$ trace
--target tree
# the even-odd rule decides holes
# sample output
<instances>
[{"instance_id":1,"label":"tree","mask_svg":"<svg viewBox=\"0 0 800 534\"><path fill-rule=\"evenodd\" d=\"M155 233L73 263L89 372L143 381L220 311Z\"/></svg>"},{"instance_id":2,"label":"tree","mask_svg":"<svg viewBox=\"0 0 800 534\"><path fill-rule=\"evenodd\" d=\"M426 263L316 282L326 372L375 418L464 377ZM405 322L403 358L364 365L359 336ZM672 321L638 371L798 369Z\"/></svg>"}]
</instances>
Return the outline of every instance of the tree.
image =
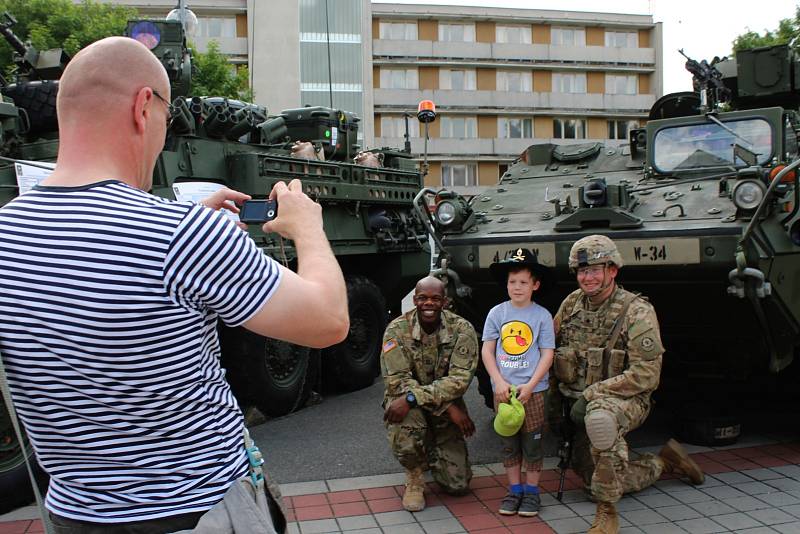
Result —
<instances>
[{"instance_id":1,"label":"tree","mask_svg":"<svg viewBox=\"0 0 800 534\"><path fill-rule=\"evenodd\" d=\"M800 50L800 43L797 38L800 37L800 7L797 7L793 18L785 18L780 20L778 24L778 28L774 30L765 30L763 35L749 29L745 33L740 35L734 40L733 45L734 53L740 50L764 46L768 46L791 43L795 50Z\"/></svg>"},{"instance_id":2,"label":"tree","mask_svg":"<svg viewBox=\"0 0 800 534\"><path fill-rule=\"evenodd\" d=\"M32 45L39 50L62 47L68 54L73 55L81 48L99 39L113 35L121 35L125 29L127 20L136 16L136 9L110 4L100 3L96 0L83 0L79 5L70 0L0 0L0 13L7 11L19 21L12 29L22 41L30 40ZM0 39L0 69L6 72L12 64L12 50L5 40Z\"/></svg>"},{"instance_id":3,"label":"tree","mask_svg":"<svg viewBox=\"0 0 800 534\"><path fill-rule=\"evenodd\" d=\"M192 80L192 94L202 96L219 96L251 102L253 98L253 92L249 85L249 73L247 67L242 67L238 69L228 61L225 55L220 52L218 42L213 40L208 43L207 53L194 52L194 63L197 70Z\"/></svg>"}]
</instances>

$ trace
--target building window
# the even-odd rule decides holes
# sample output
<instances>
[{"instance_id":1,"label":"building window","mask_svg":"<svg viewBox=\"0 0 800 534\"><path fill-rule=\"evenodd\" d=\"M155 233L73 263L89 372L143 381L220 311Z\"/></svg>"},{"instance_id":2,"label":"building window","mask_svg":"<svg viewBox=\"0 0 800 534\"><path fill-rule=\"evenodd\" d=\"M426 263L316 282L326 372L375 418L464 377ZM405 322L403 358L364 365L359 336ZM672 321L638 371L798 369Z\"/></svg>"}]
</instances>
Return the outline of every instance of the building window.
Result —
<instances>
[{"instance_id":1,"label":"building window","mask_svg":"<svg viewBox=\"0 0 800 534\"><path fill-rule=\"evenodd\" d=\"M496 74L496 88L498 91L521 92L531 92L532 88L532 73L528 71L504 71L498 70Z\"/></svg>"},{"instance_id":2,"label":"building window","mask_svg":"<svg viewBox=\"0 0 800 534\"><path fill-rule=\"evenodd\" d=\"M498 138L515 139L526 139L533 138L533 122L531 118L499 117L498 120Z\"/></svg>"},{"instance_id":3,"label":"building window","mask_svg":"<svg viewBox=\"0 0 800 534\"><path fill-rule=\"evenodd\" d=\"M232 17L227 18L209 17L199 17L198 22L196 37L207 38L232 38L236 37L236 19Z\"/></svg>"},{"instance_id":4,"label":"building window","mask_svg":"<svg viewBox=\"0 0 800 534\"><path fill-rule=\"evenodd\" d=\"M405 118L401 115L381 115L381 137L392 138L402 138L405 134ZM419 123L415 116L411 116L408 120L409 137L415 138L419 138Z\"/></svg>"},{"instance_id":5,"label":"building window","mask_svg":"<svg viewBox=\"0 0 800 534\"><path fill-rule=\"evenodd\" d=\"M416 69L396 69L380 68L380 87L388 89L418 89L418 73Z\"/></svg>"},{"instance_id":6,"label":"building window","mask_svg":"<svg viewBox=\"0 0 800 534\"><path fill-rule=\"evenodd\" d=\"M605 47L631 48L638 48L638 32L614 31L605 31Z\"/></svg>"},{"instance_id":7,"label":"building window","mask_svg":"<svg viewBox=\"0 0 800 534\"><path fill-rule=\"evenodd\" d=\"M475 42L475 24L460 24L440 23L438 24L438 37L439 41L459 42Z\"/></svg>"},{"instance_id":8,"label":"building window","mask_svg":"<svg viewBox=\"0 0 800 534\"><path fill-rule=\"evenodd\" d=\"M608 139L616 139L627 140L629 131L638 127L638 121L620 120L608 120Z\"/></svg>"},{"instance_id":9,"label":"building window","mask_svg":"<svg viewBox=\"0 0 800 534\"><path fill-rule=\"evenodd\" d=\"M476 71L473 69L439 69L439 87L443 90L476 90Z\"/></svg>"},{"instance_id":10,"label":"building window","mask_svg":"<svg viewBox=\"0 0 800 534\"><path fill-rule=\"evenodd\" d=\"M381 21L379 25L379 38L389 40L418 40L418 30L416 22L385 22Z\"/></svg>"},{"instance_id":11,"label":"building window","mask_svg":"<svg viewBox=\"0 0 800 534\"><path fill-rule=\"evenodd\" d=\"M606 74L605 85L605 92L608 94L616 94L633 95L637 93L637 75L628 75Z\"/></svg>"},{"instance_id":12,"label":"building window","mask_svg":"<svg viewBox=\"0 0 800 534\"><path fill-rule=\"evenodd\" d=\"M553 138L560 139L582 139L586 138L586 119L566 119L557 118L553 120Z\"/></svg>"},{"instance_id":13,"label":"building window","mask_svg":"<svg viewBox=\"0 0 800 534\"><path fill-rule=\"evenodd\" d=\"M571 46L580 47L585 46L585 29L581 28L559 27L555 27L551 29L551 44L559 46Z\"/></svg>"},{"instance_id":14,"label":"building window","mask_svg":"<svg viewBox=\"0 0 800 534\"><path fill-rule=\"evenodd\" d=\"M456 187L460 186L464 187L477 185L477 165L473 163L442 163L442 185L446 187Z\"/></svg>"},{"instance_id":15,"label":"building window","mask_svg":"<svg viewBox=\"0 0 800 534\"><path fill-rule=\"evenodd\" d=\"M473 116L444 116L441 118L440 131L440 137L445 138L477 138L477 118Z\"/></svg>"},{"instance_id":16,"label":"building window","mask_svg":"<svg viewBox=\"0 0 800 534\"><path fill-rule=\"evenodd\" d=\"M496 25L496 42L499 43L524 44L531 44L532 40L531 25L519 26Z\"/></svg>"},{"instance_id":17,"label":"building window","mask_svg":"<svg viewBox=\"0 0 800 534\"><path fill-rule=\"evenodd\" d=\"M558 93L577 93L582 94L586 93L587 88L586 73L553 73L552 78L552 91Z\"/></svg>"}]
</instances>

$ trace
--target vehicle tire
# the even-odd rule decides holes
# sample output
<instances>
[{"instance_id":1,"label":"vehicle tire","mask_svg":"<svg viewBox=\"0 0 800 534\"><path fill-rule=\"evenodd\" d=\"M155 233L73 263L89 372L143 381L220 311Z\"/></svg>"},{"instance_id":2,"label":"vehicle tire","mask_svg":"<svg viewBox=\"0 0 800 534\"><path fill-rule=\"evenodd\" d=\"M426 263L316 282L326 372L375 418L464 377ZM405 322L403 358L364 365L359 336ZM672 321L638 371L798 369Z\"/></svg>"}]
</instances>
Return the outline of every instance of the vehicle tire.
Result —
<instances>
[{"instance_id":1,"label":"vehicle tire","mask_svg":"<svg viewBox=\"0 0 800 534\"><path fill-rule=\"evenodd\" d=\"M34 135L58 131L58 124L56 110L56 100L58 89L58 80L46 80L44 81L34 81L12 84L2 89L2 94L14 100L16 106L25 110L27 117L28 129L27 134Z\"/></svg>"},{"instance_id":2,"label":"vehicle tire","mask_svg":"<svg viewBox=\"0 0 800 534\"><path fill-rule=\"evenodd\" d=\"M338 389L346 391L354 391L371 385L380 371L380 356L382 340L387 323L387 313L385 301L378 287L368 279L359 275L346 278L350 328L347 338L341 343L328 348L323 359L324 376L331 379L334 386Z\"/></svg>"},{"instance_id":3,"label":"vehicle tire","mask_svg":"<svg viewBox=\"0 0 800 534\"><path fill-rule=\"evenodd\" d=\"M26 465L22 453L22 448L18 446L18 441L14 435L13 428L9 427L10 434L13 438L10 443L0 446L0 514L6 513L34 501L35 499ZM26 441L26 448L31 466L42 496L47 492L48 477L40 467L29 444ZM9 438L8 432L4 432L5 439Z\"/></svg>"},{"instance_id":4,"label":"vehicle tire","mask_svg":"<svg viewBox=\"0 0 800 534\"><path fill-rule=\"evenodd\" d=\"M240 328L233 329L225 328L221 337L223 341L223 364L227 370L229 383L240 403L252 403L265 415L273 417L285 415L303 406L310 396L319 379L320 367L320 352L316 350L261 336Z\"/></svg>"}]
</instances>

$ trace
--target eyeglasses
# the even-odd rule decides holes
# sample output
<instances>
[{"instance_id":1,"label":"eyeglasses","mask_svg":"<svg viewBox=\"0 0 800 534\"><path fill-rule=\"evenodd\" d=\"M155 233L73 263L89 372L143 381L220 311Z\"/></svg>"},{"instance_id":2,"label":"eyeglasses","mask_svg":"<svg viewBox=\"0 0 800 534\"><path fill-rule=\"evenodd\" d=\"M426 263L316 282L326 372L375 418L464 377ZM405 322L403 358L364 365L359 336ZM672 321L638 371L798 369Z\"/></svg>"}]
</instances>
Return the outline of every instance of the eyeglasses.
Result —
<instances>
[{"instance_id":1,"label":"eyeglasses","mask_svg":"<svg viewBox=\"0 0 800 534\"><path fill-rule=\"evenodd\" d=\"M576 270L577 277L582 278L589 276L593 278L597 278L603 275L605 269L605 265L594 265L596 266L581 267Z\"/></svg>"},{"instance_id":2,"label":"eyeglasses","mask_svg":"<svg viewBox=\"0 0 800 534\"><path fill-rule=\"evenodd\" d=\"M158 92L154 89L152 89L152 93L162 102L167 106L168 114L166 122L167 130L169 130L173 122L174 118L174 108L172 104L167 100Z\"/></svg>"}]
</instances>

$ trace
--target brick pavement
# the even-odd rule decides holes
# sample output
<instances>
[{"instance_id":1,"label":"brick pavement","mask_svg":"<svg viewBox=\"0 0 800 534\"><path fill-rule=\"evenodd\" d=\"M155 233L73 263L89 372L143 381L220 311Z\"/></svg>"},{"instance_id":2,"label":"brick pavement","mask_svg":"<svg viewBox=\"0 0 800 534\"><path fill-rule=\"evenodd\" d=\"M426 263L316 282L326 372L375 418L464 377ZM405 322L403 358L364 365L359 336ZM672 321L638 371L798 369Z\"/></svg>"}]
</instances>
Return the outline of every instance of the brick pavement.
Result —
<instances>
[{"instance_id":1,"label":"brick pavement","mask_svg":"<svg viewBox=\"0 0 800 534\"><path fill-rule=\"evenodd\" d=\"M596 506L585 498L577 476L569 471L563 503L554 498L559 473L554 469L555 458L548 458L542 478L542 509L539 517L501 516L495 512L504 493L506 483L501 464L475 466L471 493L455 498L441 493L433 482L429 484L426 511L412 514L403 510L401 502L403 474L399 474L286 484L283 488L289 513L291 534L345 533L350 534L523 534L587 532ZM716 449L688 446L689 451L707 474L707 481L697 488L667 475L652 487L622 499L618 506L623 534L691 533L696 534L731 532L754 534L771 533L800 534L800 442L760 444ZM29 507L0 517L0 534L43 533L35 508Z\"/></svg>"}]
</instances>

